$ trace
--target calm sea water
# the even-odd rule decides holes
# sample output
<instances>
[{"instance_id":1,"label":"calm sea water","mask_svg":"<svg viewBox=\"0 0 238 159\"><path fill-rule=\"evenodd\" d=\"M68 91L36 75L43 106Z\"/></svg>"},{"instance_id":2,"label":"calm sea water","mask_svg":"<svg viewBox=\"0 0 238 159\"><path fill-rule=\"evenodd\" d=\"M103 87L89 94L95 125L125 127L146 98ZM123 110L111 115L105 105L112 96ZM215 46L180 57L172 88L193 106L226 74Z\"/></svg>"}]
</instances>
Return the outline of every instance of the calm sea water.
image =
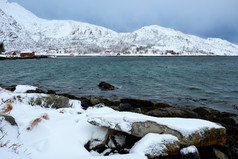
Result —
<instances>
[{"instance_id":1,"label":"calm sea water","mask_svg":"<svg viewBox=\"0 0 238 159\"><path fill-rule=\"evenodd\" d=\"M75 95L79 97L86 96L103 96L112 100L116 100L123 97L127 97L151 100L157 102L164 102L172 104L183 105L206 106L220 110L238 113L238 109L234 109L238 106L238 57L67 57L69 58L23 60L7 61L0 61L0 83L6 85L13 85L24 84L37 86L44 90L52 89L58 91L58 93L67 93ZM101 81L105 81L121 88L114 91L102 91L97 86Z\"/></svg>"}]
</instances>

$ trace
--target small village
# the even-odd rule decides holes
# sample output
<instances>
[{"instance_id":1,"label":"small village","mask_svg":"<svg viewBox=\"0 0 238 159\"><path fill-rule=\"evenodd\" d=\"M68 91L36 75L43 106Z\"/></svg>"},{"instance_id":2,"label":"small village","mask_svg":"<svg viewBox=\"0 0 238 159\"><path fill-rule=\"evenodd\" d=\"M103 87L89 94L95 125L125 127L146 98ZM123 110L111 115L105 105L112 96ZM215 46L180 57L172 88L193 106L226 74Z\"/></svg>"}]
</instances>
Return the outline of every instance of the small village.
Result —
<instances>
[{"instance_id":1,"label":"small village","mask_svg":"<svg viewBox=\"0 0 238 159\"><path fill-rule=\"evenodd\" d=\"M110 49L106 49L104 52L94 53L77 53L71 52L73 53L68 52L64 52L55 50L37 51L26 50L22 51L17 50L15 51L11 51L1 52L0 55L0 59L26 59L43 58L47 58L66 57L75 57L94 56L100 56L104 57L119 56L177 56L181 54L175 52L172 50L167 50L163 53L158 53L157 51L153 50L140 51L132 50L127 50L123 52L115 52Z\"/></svg>"}]
</instances>

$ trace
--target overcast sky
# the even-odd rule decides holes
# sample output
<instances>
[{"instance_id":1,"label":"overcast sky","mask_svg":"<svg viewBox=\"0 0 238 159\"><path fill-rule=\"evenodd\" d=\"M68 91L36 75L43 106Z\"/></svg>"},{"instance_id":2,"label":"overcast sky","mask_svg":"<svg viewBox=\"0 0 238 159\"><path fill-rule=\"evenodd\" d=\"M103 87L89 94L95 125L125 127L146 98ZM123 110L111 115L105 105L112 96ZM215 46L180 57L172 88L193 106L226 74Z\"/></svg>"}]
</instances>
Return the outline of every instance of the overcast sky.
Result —
<instances>
[{"instance_id":1,"label":"overcast sky","mask_svg":"<svg viewBox=\"0 0 238 159\"><path fill-rule=\"evenodd\" d=\"M171 28L182 31L182 32L196 35L204 38L211 37L216 37L225 39L238 44L238 0L8 0L11 2L15 1L41 18L52 19L67 19L81 21L106 27L119 32L130 32L140 28L143 26L152 25L158 25Z\"/></svg>"}]
</instances>

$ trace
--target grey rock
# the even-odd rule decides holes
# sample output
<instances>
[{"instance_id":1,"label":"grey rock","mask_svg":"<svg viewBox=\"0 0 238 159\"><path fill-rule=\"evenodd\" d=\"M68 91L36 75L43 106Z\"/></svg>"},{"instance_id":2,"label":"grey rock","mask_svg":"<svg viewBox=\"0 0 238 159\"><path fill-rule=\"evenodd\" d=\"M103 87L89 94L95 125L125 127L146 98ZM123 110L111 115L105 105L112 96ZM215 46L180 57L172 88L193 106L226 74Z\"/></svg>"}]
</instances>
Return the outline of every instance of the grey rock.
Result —
<instances>
[{"instance_id":1,"label":"grey rock","mask_svg":"<svg viewBox=\"0 0 238 159\"><path fill-rule=\"evenodd\" d=\"M12 116L4 114L0 114L0 118L1 116L5 118L4 119L8 122L13 126L17 126L17 124L15 120Z\"/></svg>"},{"instance_id":2,"label":"grey rock","mask_svg":"<svg viewBox=\"0 0 238 159\"><path fill-rule=\"evenodd\" d=\"M90 97L90 101L91 105L96 105L100 103L100 99L96 97L92 97L91 99Z\"/></svg>"},{"instance_id":3,"label":"grey rock","mask_svg":"<svg viewBox=\"0 0 238 159\"><path fill-rule=\"evenodd\" d=\"M217 159L229 159L229 157L221 151L215 148L213 148L213 152Z\"/></svg>"},{"instance_id":4,"label":"grey rock","mask_svg":"<svg viewBox=\"0 0 238 159\"><path fill-rule=\"evenodd\" d=\"M128 103L120 103L119 110L120 111L132 111L132 106Z\"/></svg>"},{"instance_id":5,"label":"grey rock","mask_svg":"<svg viewBox=\"0 0 238 159\"><path fill-rule=\"evenodd\" d=\"M70 107L69 100L69 98L62 96L51 95L48 101L50 103L52 103L52 106L50 107L58 109L61 108L66 108Z\"/></svg>"},{"instance_id":6,"label":"grey rock","mask_svg":"<svg viewBox=\"0 0 238 159\"><path fill-rule=\"evenodd\" d=\"M35 99L36 98L32 98L28 103L33 106L36 105L38 105L42 107L49 108L53 108L57 109L62 108L67 108L72 106L69 103L69 98L63 96L53 95L55 94L51 94L46 97L39 97Z\"/></svg>"}]
</instances>

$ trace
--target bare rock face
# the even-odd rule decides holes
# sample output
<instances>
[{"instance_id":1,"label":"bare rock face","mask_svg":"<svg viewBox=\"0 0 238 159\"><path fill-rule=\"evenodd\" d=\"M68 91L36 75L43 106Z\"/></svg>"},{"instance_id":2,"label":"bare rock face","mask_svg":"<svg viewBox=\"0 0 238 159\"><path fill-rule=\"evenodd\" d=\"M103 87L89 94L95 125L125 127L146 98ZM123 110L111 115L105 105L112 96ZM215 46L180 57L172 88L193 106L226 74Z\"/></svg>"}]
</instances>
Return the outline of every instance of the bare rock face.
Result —
<instances>
[{"instance_id":1,"label":"bare rock face","mask_svg":"<svg viewBox=\"0 0 238 159\"><path fill-rule=\"evenodd\" d=\"M140 137L144 137L146 135L150 133L165 134L170 134L177 137L179 140L181 148L182 147L193 145L197 147L216 145L224 146L226 142L226 129L223 127L215 123L209 121L198 119L174 118L161 118L151 117L144 115L134 113L124 112L116 112L113 113L103 114L92 116L88 120L91 124L115 130L124 132L134 136Z\"/></svg>"}]
</instances>

